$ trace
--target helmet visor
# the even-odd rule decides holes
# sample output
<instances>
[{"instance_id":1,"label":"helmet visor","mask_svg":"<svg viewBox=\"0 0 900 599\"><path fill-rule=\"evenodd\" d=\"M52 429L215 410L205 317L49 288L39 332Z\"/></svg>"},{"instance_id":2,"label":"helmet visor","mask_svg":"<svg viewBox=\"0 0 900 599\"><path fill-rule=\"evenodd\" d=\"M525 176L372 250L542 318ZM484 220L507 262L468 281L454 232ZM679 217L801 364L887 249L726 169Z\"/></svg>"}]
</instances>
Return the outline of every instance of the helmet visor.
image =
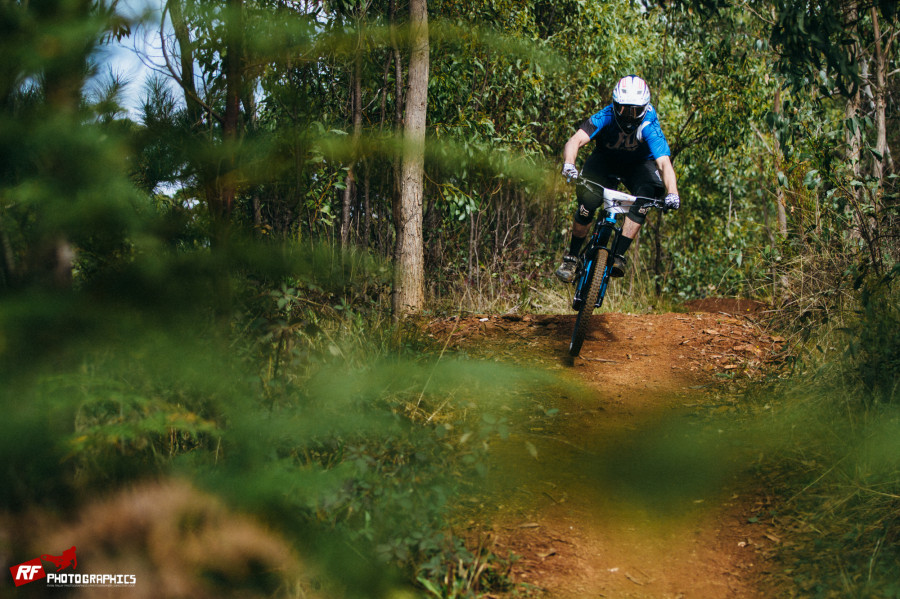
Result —
<instances>
[{"instance_id":1,"label":"helmet visor","mask_svg":"<svg viewBox=\"0 0 900 599\"><path fill-rule=\"evenodd\" d=\"M647 108L646 106L623 104L616 104L614 108L618 117L626 122L636 123L642 120Z\"/></svg>"}]
</instances>

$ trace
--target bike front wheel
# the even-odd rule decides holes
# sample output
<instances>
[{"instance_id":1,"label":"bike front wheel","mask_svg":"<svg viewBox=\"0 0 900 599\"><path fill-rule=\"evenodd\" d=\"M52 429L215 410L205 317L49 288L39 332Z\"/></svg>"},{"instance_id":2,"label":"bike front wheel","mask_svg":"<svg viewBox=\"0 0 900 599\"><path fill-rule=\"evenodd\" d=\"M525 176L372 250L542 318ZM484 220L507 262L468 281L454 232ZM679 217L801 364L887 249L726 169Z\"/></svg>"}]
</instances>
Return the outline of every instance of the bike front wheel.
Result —
<instances>
[{"instance_id":1,"label":"bike front wheel","mask_svg":"<svg viewBox=\"0 0 900 599\"><path fill-rule=\"evenodd\" d=\"M604 286L604 281L607 277L609 253L608 249L603 248L598 251L594 264L594 268L589 284L576 318L575 326L570 344L569 351L570 356L577 357L580 352L588 331L590 318L600 296L601 290Z\"/></svg>"}]
</instances>

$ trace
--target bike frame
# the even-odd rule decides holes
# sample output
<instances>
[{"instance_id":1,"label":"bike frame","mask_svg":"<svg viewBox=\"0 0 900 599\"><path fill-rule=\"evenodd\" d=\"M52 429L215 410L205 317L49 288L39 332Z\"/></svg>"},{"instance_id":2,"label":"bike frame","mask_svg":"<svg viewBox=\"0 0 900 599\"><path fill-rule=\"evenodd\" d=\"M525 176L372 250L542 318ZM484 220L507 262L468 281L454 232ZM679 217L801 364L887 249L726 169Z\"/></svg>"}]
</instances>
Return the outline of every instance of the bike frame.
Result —
<instances>
[{"instance_id":1,"label":"bike frame","mask_svg":"<svg viewBox=\"0 0 900 599\"><path fill-rule=\"evenodd\" d=\"M594 307L599 308L602 304L608 283L610 268L612 264L613 252L616 241L622 232L616 217L629 211L636 200L643 200L646 206L662 208L664 203L657 199L631 195L602 185L580 176L575 182L589 191L602 196L604 203L596 219L593 231L587 243L579 255L579 268L574 281L575 295L573 302L573 309L579 309L585 288L587 288L597 267L603 267L602 275L603 279L600 294ZM609 258L606 265L596 265L597 252L603 248L609 249Z\"/></svg>"},{"instance_id":2,"label":"bike frame","mask_svg":"<svg viewBox=\"0 0 900 599\"><path fill-rule=\"evenodd\" d=\"M613 255L611 251L618 237L621 233L621 229L618 225L614 214L604 209L597 217L593 232L588 242L579 255L579 268L575 281L575 293L573 301L573 309L579 309L583 301L585 289L589 286L591 279L598 267L603 269L601 274L603 278L599 295L595 304L595 308L599 308L602 304L609 281L611 262ZM606 264L600 265L596 264L597 254L602 247L610 249Z\"/></svg>"},{"instance_id":3,"label":"bike frame","mask_svg":"<svg viewBox=\"0 0 900 599\"><path fill-rule=\"evenodd\" d=\"M614 258L613 251L621 230L616 217L629 211L636 201L641 200L647 208L664 208L664 202L658 199L635 196L606 187L598 183L579 177L574 182L590 191L603 197L603 207L597 217L592 235L579 256L576 276L574 280L575 292L572 306L578 313L569 352L573 357L578 355L587 332L588 322L594 309L602 306L607 289ZM598 287L595 280L597 276L602 277ZM588 305L584 305L587 298Z\"/></svg>"}]
</instances>

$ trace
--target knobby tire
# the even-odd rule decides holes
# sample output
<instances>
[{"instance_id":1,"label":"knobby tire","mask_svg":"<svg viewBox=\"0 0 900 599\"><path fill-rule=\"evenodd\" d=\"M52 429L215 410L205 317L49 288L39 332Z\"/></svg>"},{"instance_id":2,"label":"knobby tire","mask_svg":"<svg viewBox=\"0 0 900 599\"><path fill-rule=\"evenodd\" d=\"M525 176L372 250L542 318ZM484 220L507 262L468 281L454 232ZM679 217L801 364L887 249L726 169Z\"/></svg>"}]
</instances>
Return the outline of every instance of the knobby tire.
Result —
<instances>
[{"instance_id":1,"label":"knobby tire","mask_svg":"<svg viewBox=\"0 0 900 599\"><path fill-rule=\"evenodd\" d=\"M590 318L597 302L603 282L609 256L608 249L601 248L598 252L594 263L594 267L589 287L577 315L569 351L570 356L577 357L580 352L588 330Z\"/></svg>"}]
</instances>

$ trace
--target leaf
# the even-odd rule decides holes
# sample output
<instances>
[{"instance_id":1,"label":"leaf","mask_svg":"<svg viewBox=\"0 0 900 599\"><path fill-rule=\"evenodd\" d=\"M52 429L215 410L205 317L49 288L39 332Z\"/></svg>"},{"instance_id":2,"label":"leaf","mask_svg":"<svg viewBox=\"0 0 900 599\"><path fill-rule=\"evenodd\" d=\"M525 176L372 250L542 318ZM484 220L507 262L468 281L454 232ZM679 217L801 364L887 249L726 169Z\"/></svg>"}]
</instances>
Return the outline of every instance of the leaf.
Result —
<instances>
[{"instance_id":1,"label":"leaf","mask_svg":"<svg viewBox=\"0 0 900 599\"><path fill-rule=\"evenodd\" d=\"M441 599L444 595L440 590L434 583L429 580L421 576L416 579L429 592Z\"/></svg>"},{"instance_id":2,"label":"leaf","mask_svg":"<svg viewBox=\"0 0 900 599\"><path fill-rule=\"evenodd\" d=\"M804 180L804 185L809 189L813 189L819 187L821 184L821 178L817 176L819 171L814 169L806 173Z\"/></svg>"}]
</instances>

